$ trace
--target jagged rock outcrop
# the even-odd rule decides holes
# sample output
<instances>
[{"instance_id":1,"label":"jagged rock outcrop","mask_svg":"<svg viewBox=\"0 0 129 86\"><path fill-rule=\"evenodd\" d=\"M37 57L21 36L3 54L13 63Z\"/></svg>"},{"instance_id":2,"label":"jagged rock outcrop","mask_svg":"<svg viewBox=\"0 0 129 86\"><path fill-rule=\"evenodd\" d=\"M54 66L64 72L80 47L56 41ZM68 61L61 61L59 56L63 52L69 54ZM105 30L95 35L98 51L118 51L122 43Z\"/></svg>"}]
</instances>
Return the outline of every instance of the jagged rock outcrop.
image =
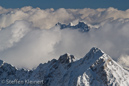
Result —
<instances>
[{"instance_id":1,"label":"jagged rock outcrop","mask_svg":"<svg viewBox=\"0 0 129 86\"><path fill-rule=\"evenodd\" d=\"M65 28L77 29L81 32L87 32L92 28L83 22L78 22L78 24L76 25L72 25L70 22L68 25L64 24L62 24L58 22L56 25L56 26L60 26L60 29L67 29Z\"/></svg>"}]
</instances>

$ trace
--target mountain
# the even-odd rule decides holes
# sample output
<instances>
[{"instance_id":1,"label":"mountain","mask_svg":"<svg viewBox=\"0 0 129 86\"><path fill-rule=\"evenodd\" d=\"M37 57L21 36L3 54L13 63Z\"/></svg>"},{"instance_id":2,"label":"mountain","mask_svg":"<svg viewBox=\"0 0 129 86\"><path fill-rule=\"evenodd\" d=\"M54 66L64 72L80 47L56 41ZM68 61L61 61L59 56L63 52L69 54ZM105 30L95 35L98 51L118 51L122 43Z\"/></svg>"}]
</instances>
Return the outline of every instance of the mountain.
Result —
<instances>
[{"instance_id":1,"label":"mountain","mask_svg":"<svg viewBox=\"0 0 129 86\"><path fill-rule=\"evenodd\" d=\"M98 48L93 47L83 58L79 59L81 60L76 60L74 56L67 53L61 56L60 56L58 60L54 59L50 61L47 63L41 64L35 69L30 71L22 69L20 70L17 69L13 66L0 60L0 82L1 80L0 86L129 86L129 72L128 72L122 67L118 64L108 55Z\"/></svg>"},{"instance_id":2,"label":"mountain","mask_svg":"<svg viewBox=\"0 0 129 86\"><path fill-rule=\"evenodd\" d=\"M72 23L67 24L69 25L63 24L62 24L58 22L56 25L56 26L60 26L60 29L67 29L65 28L77 29L81 32L88 32L91 28L91 27L83 22L78 22L78 24L76 25L72 25Z\"/></svg>"}]
</instances>

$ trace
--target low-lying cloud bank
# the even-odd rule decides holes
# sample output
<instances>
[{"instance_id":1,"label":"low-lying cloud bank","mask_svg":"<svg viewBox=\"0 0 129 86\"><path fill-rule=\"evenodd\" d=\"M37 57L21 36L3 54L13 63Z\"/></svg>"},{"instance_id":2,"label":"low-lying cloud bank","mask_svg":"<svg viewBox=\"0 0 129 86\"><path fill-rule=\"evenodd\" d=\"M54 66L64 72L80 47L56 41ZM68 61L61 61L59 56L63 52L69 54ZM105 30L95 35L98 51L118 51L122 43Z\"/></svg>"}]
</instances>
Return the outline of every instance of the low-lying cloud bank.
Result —
<instances>
[{"instance_id":1,"label":"low-lying cloud bank","mask_svg":"<svg viewBox=\"0 0 129 86\"><path fill-rule=\"evenodd\" d=\"M74 55L79 58L84 56L92 47L98 47L105 51L108 54L113 58L123 65L129 67L129 66L128 62L124 59L128 59L129 49L128 45L129 43L129 18L129 10L123 11L118 10L113 8L103 9L91 9L87 8L81 9L66 9L62 8L57 10L52 9L46 9L44 10L39 8L25 7L18 9L7 9L0 7L0 59L4 60L20 68L31 68L36 67L39 63L43 63L54 58L58 58L61 54L63 54L67 52ZM60 27L54 25L58 22L65 23L67 24L71 22L75 24L79 22L77 21L83 21L87 23L88 24L94 25L98 25L100 27L97 29L92 29L87 33L82 33L76 30L66 29L60 30Z\"/></svg>"},{"instance_id":2,"label":"low-lying cloud bank","mask_svg":"<svg viewBox=\"0 0 129 86\"><path fill-rule=\"evenodd\" d=\"M83 9L67 9L61 8L57 10L52 9L54 8L49 9L45 9L45 10L38 8L33 8L29 6L28 7L24 7L19 9L20 8L14 9L7 9L0 7L0 28L4 28L12 24L17 20L25 20L29 22L32 22L34 27L39 27L41 29L48 29L55 25L57 22L66 23L72 22L77 23L77 21L86 21L87 23L94 24L98 24L107 19L111 18L115 19L124 18L129 18L129 10L124 11L118 10L114 8L111 7L107 9L100 9L102 8L96 9L85 8Z\"/></svg>"}]
</instances>

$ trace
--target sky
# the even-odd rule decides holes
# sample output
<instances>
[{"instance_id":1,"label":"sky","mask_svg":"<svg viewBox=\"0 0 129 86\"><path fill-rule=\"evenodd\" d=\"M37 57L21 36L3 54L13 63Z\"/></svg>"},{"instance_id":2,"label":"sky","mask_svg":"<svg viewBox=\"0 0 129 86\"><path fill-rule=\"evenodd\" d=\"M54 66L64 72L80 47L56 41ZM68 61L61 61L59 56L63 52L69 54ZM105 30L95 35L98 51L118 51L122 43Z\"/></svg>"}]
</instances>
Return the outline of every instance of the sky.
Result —
<instances>
[{"instance_id":1,"label":"sky","mask_svg":"<svg viewBox=\"0 0 129 86\"><path fill-rule=\"evenodd\" d=\"M31 6L35 8L38 7L42 9L52 8L56 9L63 8L67 8L65 9L71 8L76 9L81 8L79 9L86 8L90 8L94 9L101 8L107 8L112 7L116 8L120 10L125 10L129 8L129 4L128 6L129 0L0 0L0 6L1 6L5 8L20 8L26 6Z\"/></svg>"}]
</instances>

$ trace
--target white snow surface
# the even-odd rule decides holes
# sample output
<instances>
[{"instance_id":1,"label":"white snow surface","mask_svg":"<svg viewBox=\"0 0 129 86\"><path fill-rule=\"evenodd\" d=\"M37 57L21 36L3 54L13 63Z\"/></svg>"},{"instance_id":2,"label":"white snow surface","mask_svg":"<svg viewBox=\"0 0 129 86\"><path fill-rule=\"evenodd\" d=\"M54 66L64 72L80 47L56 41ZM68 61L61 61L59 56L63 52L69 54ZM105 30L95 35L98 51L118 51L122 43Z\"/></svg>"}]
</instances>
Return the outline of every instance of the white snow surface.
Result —
<instances>
[{"instance_id":1,"label":"white snow surface","mask_svg":"<svg viewBox=\"0 0 129 86\"><path fill-rule=\"evenodd\" d=\"M58 60L54 59L44 64L40 64L36 69L28 71L23 69L18 70L13 66L0 60L0 86L129 86L129 72L126 71L123 67L118 64L108 55L98 48L93 47L84 57L79 60L75 60L75 58L73 55L67 54L67 53L61 56L60 56ZM7 84L7 81L5 80L15 80L17 79L19 81L30 80L34 81L43 80L43 83L41 84L28 84L22 83L24 84L19 84L15 82L12 84ZM5 83L3 84L2 82L4 79Z\"/></svg>"}]
</instances>

